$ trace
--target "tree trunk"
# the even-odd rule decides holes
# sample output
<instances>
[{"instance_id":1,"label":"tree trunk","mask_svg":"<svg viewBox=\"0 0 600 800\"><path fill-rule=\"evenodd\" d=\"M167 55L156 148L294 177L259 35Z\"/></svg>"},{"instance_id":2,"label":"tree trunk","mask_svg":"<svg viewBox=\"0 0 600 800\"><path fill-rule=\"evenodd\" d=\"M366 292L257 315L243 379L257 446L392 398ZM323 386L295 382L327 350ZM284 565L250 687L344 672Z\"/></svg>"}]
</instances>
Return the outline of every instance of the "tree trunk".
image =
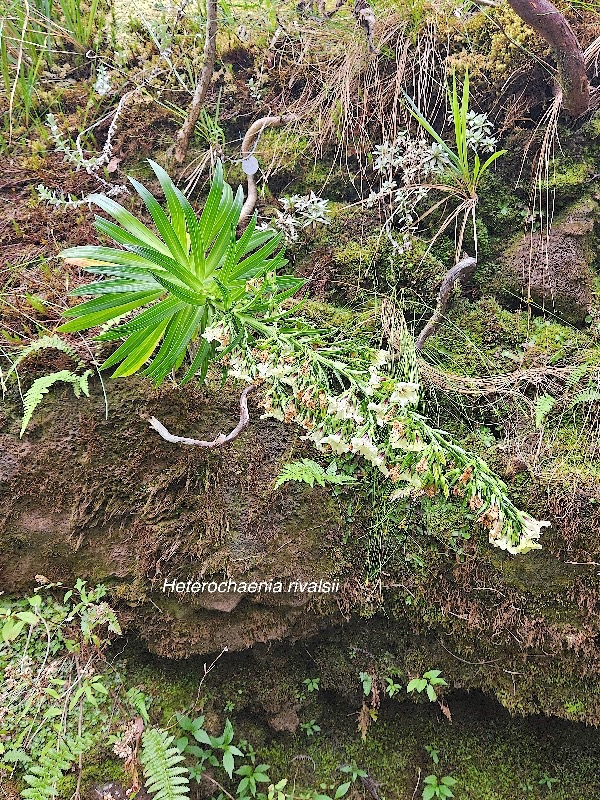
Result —
<instances>
[{"instance_id":1,"label":"tree trunk","mask_svg":"<svg viewBox=\"0 0 600 800\"><path fill-rule=\"evenodd\" d=\"M202 106L212 78L216 56L217 16L217 0L207 0L206 7L207 11L205 44L204 49L204 63L189 110L187 119L178 133L175 154L175 161L179 164L183 163L189 146L189 142L196 123L199 117Z\"/></svg>"},{"instance_id":2,"label":"tree trunk","mask_svg":"<svg viewBox=\"0 0 600 800\"><path fill-rule=\"evenodd\" d=\"M559 89L562 93L564 109L574 117L579 117L589 109L590 91L583 51L573 31L562 13L547 0L508 0L512 9L550 45L557 61Z\"/></svg>"}]
</instances>

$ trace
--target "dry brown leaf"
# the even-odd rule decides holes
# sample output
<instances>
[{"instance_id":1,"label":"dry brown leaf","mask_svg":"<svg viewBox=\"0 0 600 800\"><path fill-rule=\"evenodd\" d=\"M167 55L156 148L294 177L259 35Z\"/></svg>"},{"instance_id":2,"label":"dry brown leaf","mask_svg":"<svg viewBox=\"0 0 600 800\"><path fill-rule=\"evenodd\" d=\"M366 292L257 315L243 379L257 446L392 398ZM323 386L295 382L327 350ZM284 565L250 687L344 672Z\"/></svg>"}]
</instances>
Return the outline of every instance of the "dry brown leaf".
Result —
<instances>
[{"instance_id":1,"label":"dry brown leaf","mask_svg":"<svg viewBox=\"0 0 600 800\"><path fill-rule=\"evenodd\" d=\"M97 266L106 264L106 262L93 259L85 258L65 258L64 261L65 264L82 268L93 266Z\"/></svg>"},{"instance_id":2,"label":"dry brown leaf","mask_svg":"<svg viewBox=\"0 0 600 800\"><path fill-rule=\"evenodd\" d=\"M363 701L362 707L358 715L358 729L361 734L362 742L366 741L367 732L372 720L369 707Z\"/></svg>"}]
</instances>

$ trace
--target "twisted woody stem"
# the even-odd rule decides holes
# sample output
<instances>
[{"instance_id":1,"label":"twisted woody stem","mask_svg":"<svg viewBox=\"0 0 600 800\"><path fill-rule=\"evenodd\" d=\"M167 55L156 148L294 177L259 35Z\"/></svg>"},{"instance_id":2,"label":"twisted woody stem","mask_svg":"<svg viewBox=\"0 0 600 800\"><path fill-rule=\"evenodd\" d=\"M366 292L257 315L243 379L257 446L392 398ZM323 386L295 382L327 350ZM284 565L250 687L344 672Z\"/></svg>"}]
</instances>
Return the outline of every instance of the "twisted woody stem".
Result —
<instances>
[{"instance_id":1,"label":"twisted woody stem","mask_svg":"<svg viewBox=\"0 0 600 800\"><path fill-rule=\"evenodd\" d=\"M295 114L286 114L274 116L266 116L259 119L250 125L244 137L241 149L242 159L245 160L251 156L258 137L266 127L280 127L286 124L296 121L299 117ZM257 186L254 174L247 174L247 197L242 208L238 225L241 228L245 227L253 214L257 200Z\"/></svg>"},{"instance_id":2,"label":"twisted woody stem","mask_svg":"<svg viewBox=\"0 0 600 800\"><path fill-rule=\"evenodd\" d=\"M562 93L563 105L566 112L576 118L587 112L590 106L590 86L586 71L585 57L578 39L564 16L549 0L508 0L509 4L519 17L550 45L557 63L558 83L558 91Z\"/></svg>"},{"instance_id":3,"label":"twisted woody stem","mask_svg":"<svg viewBox=\"0 0 600 800\"><path fill-rule=\"evenodd\" d=\"M199 440L187 437L178 436L170 433L165 426L154 417L149 418L149 423L152 428L157 431L162 438L172 443L177 443L208 448L214 448L222 446L236 439L240 434L249 424L249 414L247 401L247 397L253 390L257 388L256 385L251 385L242 392L240 399L240 417L238 425L227 435L221 433L212 441Z\"/></svg>"}]
</instances>

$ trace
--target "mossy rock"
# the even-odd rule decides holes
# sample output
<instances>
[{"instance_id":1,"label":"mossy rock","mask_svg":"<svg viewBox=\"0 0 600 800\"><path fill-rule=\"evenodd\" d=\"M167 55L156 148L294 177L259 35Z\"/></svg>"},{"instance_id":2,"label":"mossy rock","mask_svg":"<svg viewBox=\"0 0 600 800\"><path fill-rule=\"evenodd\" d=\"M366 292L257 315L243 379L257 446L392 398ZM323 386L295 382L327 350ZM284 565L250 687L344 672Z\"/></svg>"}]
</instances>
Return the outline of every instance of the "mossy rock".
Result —
<instances>
[{"instance_id":1,"label":"mossy rock","mask_svg":"<svg viewBox=\"0 0 600 800\"><path fill-rule=\"evenodd\" d=\"M594 265L597 258L594 225L599 219L598 205L592 199L578 203L562 213L552 226L548 236L542 231L526 236L519 235L507 247L500 271L494 282L495 289L504 302L514 305L520 301L530 305L535 314L545 309L566 321L576 325L584 323L598 302L595 289L598 277Z\"/></svg>"}]
</instances>

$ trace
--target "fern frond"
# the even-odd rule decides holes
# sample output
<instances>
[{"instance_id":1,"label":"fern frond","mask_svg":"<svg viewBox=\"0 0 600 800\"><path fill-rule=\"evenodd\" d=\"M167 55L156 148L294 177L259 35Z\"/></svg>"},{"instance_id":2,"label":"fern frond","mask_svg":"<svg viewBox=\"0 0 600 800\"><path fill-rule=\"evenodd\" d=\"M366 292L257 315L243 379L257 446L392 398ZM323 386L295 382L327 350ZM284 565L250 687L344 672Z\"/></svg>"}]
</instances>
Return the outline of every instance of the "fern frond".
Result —
<instances>
[{"instance_id":1,"label":"fern frond","mask_svg":"<svg viewBox=\"0 0 600 800\"><path fill-rule=\"evenodd\" d=\"M20 435L22 437L30 421L34 411L41 402L44 396L54 384L60 381L69 383L73 386L74 392L77 398L82 392L85 396L89 396L88 378L92 370L88 370L82 375L78 375L68 370L61 370L61 371L42 376L36 379L23 398L24 411Z\"/></svg>"},{"instance_id":2,"label":"fern frond","mask_svg":"<svg viewBox=\"0 0 600 800\"><path fill-rule=\"evenodd\" d=\"M77 353L68 343L55 334L48 336L44 336L39 339L32 342L24 348L21 351L12 365L8 373L7 378L22 362L22 361L30 355L44 349L55 349L64 353L77 362L80 368L84 368L85 364L82 362Z\"/></svg>"},{"instance_id":3,"label":"fern frond","mask_svg":"<svg viewBox=\"0 0 600 800\"><path fill-rule=\"evenodd\" d=\"M312 488L316 482L319 486L325 486L327 483L339 485L353 483L356 479L349 475L337 474L337 465L334 460L325 471L317 462L310 459L303 458L303 459L285 464L275 482L275 488L277 488L286 482L291 481L303 482L308 484Z\"/></svg>"},{"instance_id":4,"label":"fern frond","mask_svg":"<svg viewBox=\"0 0 600 800\"><path fill-rule=\"evenodd\" d=\"M76 757L69 747L63 741L58 747L55 741L45 747L40 754L36 763L31 762L23 779L29 786L21 791L21 796L27 800L53 800L57 794L57 784Z\"/></svg>"},{"instance_id":5,"label":"fern frond","mask_svg":"<svg viewBox=\"0 0 600 800\"><path fill-rule=\"evenodd\" d=\"M600 401L600 391L596 388L592 387L588 387L588 388L579 392L573 399L571 403L571 407L572 407L578 404L590 402L596 402Z\"/></svg>"},{"instance_id":6,"label":"fern frond","mask_svg":"<svg viewBox=\"0 0 600 800\"><path fill-rule=\"evenodd\" d=\"M543 394L538 397L535 404L535 425L536 429L541 428L547 416L552 410L557 402L555 398L548 394Z\"/></svg>"},{"instance_id":7,"label":"fern frond","mask_svg":"<svg viewBox=\"0 0 600 800\"><path fill-rule=\"evenodd\" d=\"M146 790L153 794L153 800L187 800L189 793L189 769L181 764L185 759L174 744L175 739L163 730L156 728L147 728L143 734L140 761L143 766Z\"/></svg>"}]
</instances>

